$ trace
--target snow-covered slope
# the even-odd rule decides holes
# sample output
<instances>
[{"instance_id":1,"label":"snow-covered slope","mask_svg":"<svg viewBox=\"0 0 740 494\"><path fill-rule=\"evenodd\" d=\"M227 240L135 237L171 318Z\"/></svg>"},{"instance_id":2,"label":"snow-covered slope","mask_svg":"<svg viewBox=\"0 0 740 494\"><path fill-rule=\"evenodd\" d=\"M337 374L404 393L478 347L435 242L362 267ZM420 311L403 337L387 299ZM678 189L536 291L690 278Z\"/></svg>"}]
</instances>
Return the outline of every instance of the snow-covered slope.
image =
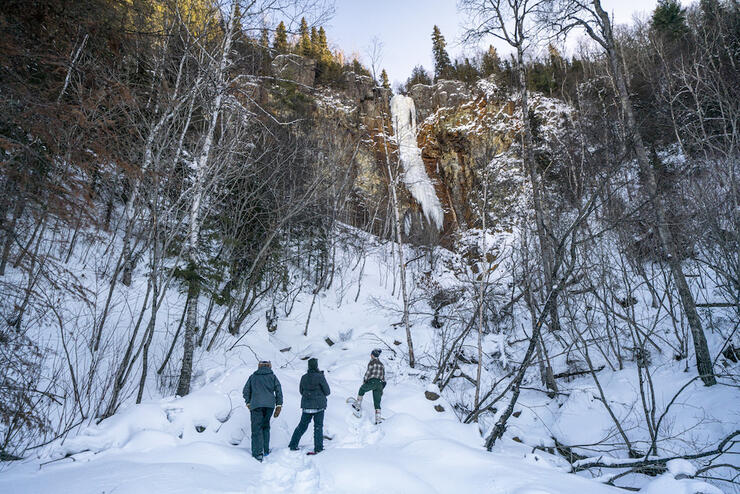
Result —
<instances>
[{"instance_id":1,"label":"snow-covered slope","mask_svg":"<svg viewBox=\"0 0 740 494\"><path fill-rule=\"evenodd\" d=\"M272 454L260 465L249 454L249 417L241 398L241 387L254 367L247 348L225 354L224 361L203 363L206 384L187 397L150 402L129 408L58 447L53 455L73 455L44 465L47 460L20 463L0 477L0 492L27 493L172 493L176 492L221 493L251 492L290 493L327 493L366 492L441 493L465 491L531 494L588 492L596 494L617 491L591 481L558 471L556 463L540 454L514 456L486 453L475 425L462 425L450 412L435 412L434 405L449 406L441 401L427 401L424 386L387 347L383 354L389 376L383 406L384 424L373 426L368 402L362 419L354 418L344 400L355 393L371 348L384 345L379 340L393 344L396 332L383 326L372 314L354 312L359 307L345 307L346 321L353 320L354 332L329 348L322 338L338 329L335 310L328 311L315 323L316 333L289 352L269 351L282 345L281 340L301 340L299 325L279 331L277 336L252 338L248 344L262 358L271 357L285 393L284 412L272 424ZM313 458L286 448L299 416L298 380L305 369L304 355L317 356L332 388L325 423L325 452ZM311 447L311 431L302 438L301 446Z\"/></svg>"},{"instance_id":2,"label":"snow-covered slope","mask_svg":"<svg viewBox=\"0 0 740 494\"><path fill-rule=\"evenodd\" d=\"M353 303L354 287L350 276L315 304L308 337L302 335L311 297L301 298L291 316L280 320L278 331L271 334L258 325L240 340L235 337L219 351L204 352L197 363L195 390L187 397L154 399L122 409L117 414L43 450L35 458L11 464L0 477L0 492L15 493L210 493L311 493L382 492L425 493L468 492L533 493L614 492L612 488L561 471L563 464L545 453L530 454L530 448L509 441L511 452L487 453L476 425L461 424L443 397L430 402L424 392L433 389L405 363L402 331L388 324L398 316L393 311L392 274L383 262L391 247L378 245L369 256L362 278L362 296ZM284 412L272 422L272 454L261 465L250 456L249 415L241 396L241 388L259 359L270 359L285 391ZM300 415L298 382L305 369L307 356L317 357L332 388L325 423L325 452L315 457L287 450L287 443ZM356 394L371 348L382 347L388 382L383 401L384 423L376 427L371 421L370 400L366 400L363 419L355 419L344 399ZM413 328L420 354L431 344L434 329L424 323ZM310 430L300 444L312 448Z\"/></svg>"},{"instance_id":3,"label":"snow-covered slope","mask_svg":"<svg viewBox=\"0 0 740 494\"><path fill-rule=\"evenodd\" d=\"M571 474L566 460L533 447L551 448L553 435L570 444L589 445L613 433L612 424L588 376L561 383L560 395L552 400L534 386L524 390L505 435L490 454L482 444L495 416L481 416L481 424L462 424L452 409L473 391L465 379L455 379L436 400L427 399L425 391L440 391L428 382L434 370L439 331L430 325L429 307L418 306L412 317L414 342L419 365L415 370L407 366L404 330L395 324L399 319L398 279L394 281L391 244L381 244L368 236L363 270L348 251L339 251L338 262L346 267L330 289L321 293L313 309L307 337L303 333L313 298L308 294L299 297L291 313L280 318L277 331L269 334L263 321L257 321L246 334L226 337L218 349L197 353L192 393L182 398L157 396L154 386L149 386L143 404L124 406L116 415L35 451L34 457L7 465L0 478L0 493L302 493L417 493L489 492L518 494L603 493L620 491L594 480ZM705 388L697 384L688 388L667 421L679 440L711 445L738 424L736 392L726 387ZM272 422L272 453L261 465L250 455L249 414L240 395L244 383L260 359L270 359L283 387L286 401L282 415ZM304 434L301 453L288 451L287 444L300 415L298 385L308 357L316 357L332 388L325 423L325 453L310 458L303 453L313 445L311 432ZM370 400L366 400L363 419L355 419L344 399L356 393L372 348L382 347L388 382L383 399L384 424L372 425ZM633 366L620 371L602 376L612 405L634 439L641 436ZM681 467L639 486L651 494L718 493L717 488L692 479L675 479ZM679 369L684 363L665 363L653 373L661 407L689 377ZM488 354L499 352L517 362L519 349L501 334L489 334L484 345ZM434 280L443 288L453 281L441 266ZM494 365L485 378L487 387L498 375ZM181 306L173 302L173 319L181 313ZM463 372L473 376L473 369L460 365Z\"/></svg>"}]
</instances>

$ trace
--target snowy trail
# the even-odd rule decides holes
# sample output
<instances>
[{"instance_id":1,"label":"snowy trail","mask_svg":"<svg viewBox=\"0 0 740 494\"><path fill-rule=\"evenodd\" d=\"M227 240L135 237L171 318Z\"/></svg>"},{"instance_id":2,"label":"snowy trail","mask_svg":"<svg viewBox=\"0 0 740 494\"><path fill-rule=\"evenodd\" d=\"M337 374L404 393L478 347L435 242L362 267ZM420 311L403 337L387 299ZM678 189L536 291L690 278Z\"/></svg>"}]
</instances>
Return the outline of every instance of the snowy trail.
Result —
<instances>
[{"instance_id":1,"label":"snowy trail","mask_svg":"<svg viewBox=\"0 0 740 494\"><path fill-rule=\"evenodd\" d=\"M367 334L359 334L355 339L329 347L315 343L304 349L317 356L332 388L325 420L325 452L316 456L304 455L312 446L312 429L303 436L300 452L290 452L286 445L299 417L297 385L305 364L298 354L275 354L274 363L285 393L285 410L272 424L272 454L260 465L249 454L248 416L240 400L241 385L252 370L250 366L215 366L206 373L208 382L183 400L167 399L137 407L120 419L128 427L129 437L121 438L119 445L106 447L95 453L83 452L40 467L37 460L16 464L0 476L0 492L25 493L209 493L356 493L401 492L405 494L458 492L462 484L468 492L491 492L517 494L604 493L618 491L597 483L558 471L544 456L511 456L486 452L475 426L461 425L450 412L438 412L432 407L444 400L432 402L424 397L425 388L417 378L403 374L405 366L384 351L389 383L383 401L384 423L376 427L372 422L371 400L365 400L362 419L354 418L344 400L354 394L365 367L367 351L375 340ZM167 420L158 422L147 418L158 409L167 409ZM93 437L97 442L121 428L118 424ZM195 433L194 423L206 429Z\"/></svg>"}]
</instances>

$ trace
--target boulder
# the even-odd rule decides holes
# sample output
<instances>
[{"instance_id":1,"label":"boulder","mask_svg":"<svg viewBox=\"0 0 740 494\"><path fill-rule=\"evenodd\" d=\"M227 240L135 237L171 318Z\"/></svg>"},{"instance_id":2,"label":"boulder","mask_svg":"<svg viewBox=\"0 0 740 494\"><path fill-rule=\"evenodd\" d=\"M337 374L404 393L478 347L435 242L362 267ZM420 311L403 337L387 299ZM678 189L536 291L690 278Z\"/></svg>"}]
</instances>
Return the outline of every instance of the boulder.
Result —
<instances>
[{"instance_id":1,"label":"boulder","mask_svg":"<svg viewBox=\"0 0 740 494\"><path fill-rule=\"evenodd\" d=\"M425 391L425 396L428 400L433 401L439 399L440 395L434 392L430 391Z\"/></svg>"}]
</instances>

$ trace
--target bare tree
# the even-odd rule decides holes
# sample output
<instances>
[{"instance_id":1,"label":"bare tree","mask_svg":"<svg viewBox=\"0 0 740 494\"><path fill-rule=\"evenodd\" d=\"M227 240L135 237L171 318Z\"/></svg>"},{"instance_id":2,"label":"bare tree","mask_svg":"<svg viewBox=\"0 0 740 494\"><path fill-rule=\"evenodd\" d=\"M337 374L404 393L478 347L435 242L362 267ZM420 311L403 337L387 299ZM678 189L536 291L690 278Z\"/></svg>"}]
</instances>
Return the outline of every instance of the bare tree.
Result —
<instances>
[{"instance_id":1,"label":"bare tree","mask_svg":"<svg viewBox=\"0 0 740 494\"><path fill-rule=\"evenodd\" d=\"M469 42L482 40L487 37L493 37L508 43L515 51L515 57L521 128L520 134L522 163L531 183L535 219L545 281L545 291L553 294L553 280L549 277L553 271L554 240L545 202L543 179L538 170L535 158L527 81L527 67L525 59L535 45L541 27L535 20L546 0L459 0L459 7L468 17L468 26L463 38ZM548 306L549 314L549 328L554 331L559 329L557 302L557 292L554 299Z\"/></svg>"},{"instance_id":2,"label":"bare tree","mask_svg":"<svg viewBox=\"0 0 740 494\"><path fill-rule=\"evenodd\" d=\"M378 36L374 36L368 46L366 47L365 52L370 62L370 66L373 79L377 85L378 82L379 72L383 59L383 47L384 45L382 41Z\"/></svg>"},{"instance_id":3,"label":"bare tree","mask_svg":"<svg viewBox=\"0 0 740 494\"><path fill-rule=\"evenodd\" d=\"M575 28L583 28L586 32L605 52L618 97L624 116L624 122L641 171L645 178L647 189L655 210L655 225L683 306L693 337L697 369L705 385L710 386L716 383L710 354L694 298L684 274L680 255L670 227L664 199L659 188L655 171L651 163L640 131L632 104L618 44L614 34L612 22L607 12L603 9L600 0L593 0L589 2L576 0L563 0L551 3L557 15L556 19L559 31L565 33Z\"/></svg>"}]
</instances>

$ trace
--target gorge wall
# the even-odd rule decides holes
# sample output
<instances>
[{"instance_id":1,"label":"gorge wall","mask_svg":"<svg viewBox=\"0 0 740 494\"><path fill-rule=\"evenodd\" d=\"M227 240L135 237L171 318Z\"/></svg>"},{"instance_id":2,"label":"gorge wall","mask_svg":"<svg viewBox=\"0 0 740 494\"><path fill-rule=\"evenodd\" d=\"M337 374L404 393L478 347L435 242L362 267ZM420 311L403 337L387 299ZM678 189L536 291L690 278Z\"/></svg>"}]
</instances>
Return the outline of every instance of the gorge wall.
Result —
<instances>
[{"instance_id":1,"label":"gorge wall","mask_svg":"<svg viewBox=\"0 0 740 494\"><path fill-rule=\"evenodd\" d=\"M398 170L402 175L397 189L405 239L413 243L451 246L460 231L481 225L483 200L481 183L485 180L488 186L486 211L496 211L486 224L508 229L518 208L526 207L527 184L519 159L518 137L520 126L516 101L499 89L491 79L481 79L472 88L459 81L441 80L433 85L414 85L407 95L393 95L390 90L375 86L371 78L350 72L344 74L341 89L311 86L313 67L300 61L297 55L285 55L275 58L273 68L281 79L291 81L310 106L311 133L334 150L344 150L346 172L354 178L350 200L354 214L347 220L359 226L370 224L374 233L388 236L391 226L388 186L391 174ZM531 101L535 117L544 129L543 142L564 126L569 110L560 102L534 94Z\"/></svg>"}]
</instances>

